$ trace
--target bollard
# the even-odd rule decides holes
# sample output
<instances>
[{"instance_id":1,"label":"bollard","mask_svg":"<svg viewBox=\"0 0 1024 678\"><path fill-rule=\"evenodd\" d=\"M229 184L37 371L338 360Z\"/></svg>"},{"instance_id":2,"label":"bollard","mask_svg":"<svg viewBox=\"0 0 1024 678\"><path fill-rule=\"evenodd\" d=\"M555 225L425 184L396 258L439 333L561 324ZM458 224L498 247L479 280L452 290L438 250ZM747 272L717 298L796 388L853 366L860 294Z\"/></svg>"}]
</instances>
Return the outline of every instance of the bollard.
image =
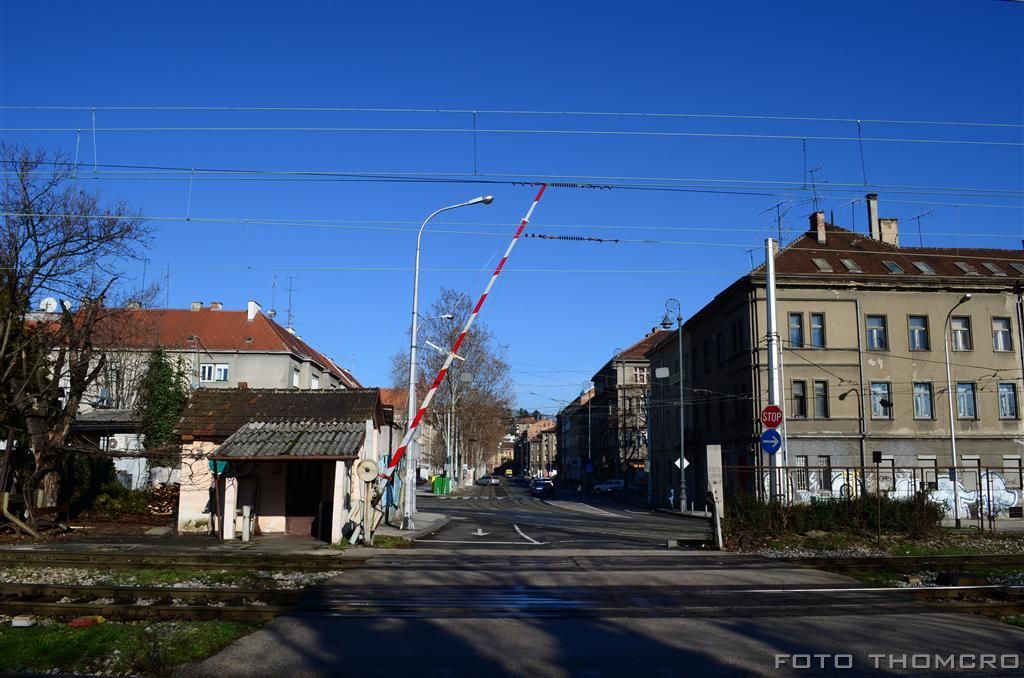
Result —
<instances>
[{"instance_id":1,"label":"bollard","mask_svg":"<svg viewBox=\"0 0 1024 678\"><path fill-rule=\"evenodd\" d=\"M250 524L252 507L249 505L243 505L242 510L243 519L242 530L242 542L250 542L250 536L251 528Z\"/></svg>"}]
</instances>

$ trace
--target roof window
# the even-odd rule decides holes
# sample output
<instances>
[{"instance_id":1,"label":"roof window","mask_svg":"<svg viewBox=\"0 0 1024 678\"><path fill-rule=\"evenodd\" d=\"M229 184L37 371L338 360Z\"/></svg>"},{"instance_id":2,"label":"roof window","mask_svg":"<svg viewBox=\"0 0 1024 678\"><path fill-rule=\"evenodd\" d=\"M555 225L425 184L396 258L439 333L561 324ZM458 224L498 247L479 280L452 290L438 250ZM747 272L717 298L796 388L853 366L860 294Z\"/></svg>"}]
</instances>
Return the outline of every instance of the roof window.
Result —
<instances>
[{"instance_id":1,"label":"roof window","mask_svg":"<svg viewBox=\"0 0 1024 678\"><path fill-rule=\"evenodd\" d=\"M969 275L979 275L978 271L970 264L962 261L954 262L956 266L966 274Z\"/></svg>"},{"instance_id":2,"label":"roof window","mask_svg":"<svg viewBox=\"0 0 1024 678\"><path fill-rule=\"evenodd\" d=\"M851 272L862 272L862 270L858 264L854 260L850 259L840 259L841 263ZM1021 272L1024 274L1024 271Z\"/></svg>"},{"instance_id":3,"label":"roof window","mask_svg":"<svg viewBox=\"0 0 1024 678\"><path fill-rule=\"evenodd\" d=\"M1024 275L1024 264L1016 263L1010 263L1009 265L1020 274Z\"/></svg>"},{"instance_id":4,"label":"roof window","mask_svg":"<svg viewBox=\"0 0 1024 678\"><path fill-rule=\"evenodd\" d=\"M933 275L937 272L926 262L922 261L916 261L912 264L922 273L928 275Z\"/></svg>"},{"instance_id":5,"label":"roof window","mask_svg":"<svg viewBox=\"0 0 1024 678\"><path fill-rule=\"evenodd\" d=\"M890 273L897 274L903 274L904 272L903 268L897 263L892 261L883 261L883 264L889 269Z\"/></svg>"},{"instance_id":6,"label":"roof window","mask_svg":"<svg viewBox=\"0 0 1024 678\"><path fill-rule=\"evenodd\" d=\"M996 265L992 263L987 262L983 262L982 266L992 273L997 276L1005 277L1008 274L1004 271Z\"/></svg>"},{"instance_id":7,"label":"roof window","mask_svg":"<svg viewBox=\"0 0 1024 678\"><path fill-rule=\"evenodd\" d=\"M812 261L817 267L820 272L833 272L833 268L827 260L819 258L813 258Z\"/></svg>"}]
</instances>

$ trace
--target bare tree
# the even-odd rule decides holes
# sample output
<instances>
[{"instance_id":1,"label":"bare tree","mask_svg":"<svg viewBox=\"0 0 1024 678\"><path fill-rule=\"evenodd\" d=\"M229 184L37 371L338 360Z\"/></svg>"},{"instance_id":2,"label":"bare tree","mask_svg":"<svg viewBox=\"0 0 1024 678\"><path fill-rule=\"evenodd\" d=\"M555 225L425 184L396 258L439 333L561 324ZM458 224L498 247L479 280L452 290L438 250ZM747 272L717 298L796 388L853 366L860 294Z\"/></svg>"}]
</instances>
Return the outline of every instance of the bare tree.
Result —
<instances>
[{"instance_id":1,"label":"bare tree","mask_svg":"<svg viewBox=\"0 0 1024 678\"><path fill-rule=\"evenodd\" d=\"M456 443L477 459L466 458L474 466L483 466L494 456L507 428L507 412L512 399L512 384L509 365L505 360L507 346L499 343L487 325L478 319L463 344L443 384L439 388L428 413L430 423L453 448ZM437 317L447 314L455 316L452 320L434 320L421 325L418 333L417 372L419 377L418 396L422 400L430 379L439 371L446 357L445 353L454 343L473 308L473 301L464 293L443 287L440 296L431 306L426 317ZM403 388L408 382L409 352L401 351L392 358L392 378L395 385ZM444 448L435 448L432 462L440 466L446 455ZM459 427L445 426L447 412L453 412ZM440 347L443 351L432 348L430 344Z\"/></svg>"},{"instance_id":2,"label":"bare tree","mask_svg":"<svg viewBox=\"0 0 1024 678\"><path fill-rule=\"evenodd\" d=\"M0 145L0 207L3 217L0 233L0 397L11 418L27 434L36 467L24 486L28 507L36 488L43 484L46 504L55 506L67 436L85 394L105 369L106 357L96 346L101 330L109 338L121 330L115 296L125 294L120 268L125 261L136 258L149 238L140 215L130 213L122 202L105 208L98 193L82 190L72 178L72 166L63 156L10 145ZM59 300L57 306L31 310L44 296Z\"/></svg>"}]
</instances>

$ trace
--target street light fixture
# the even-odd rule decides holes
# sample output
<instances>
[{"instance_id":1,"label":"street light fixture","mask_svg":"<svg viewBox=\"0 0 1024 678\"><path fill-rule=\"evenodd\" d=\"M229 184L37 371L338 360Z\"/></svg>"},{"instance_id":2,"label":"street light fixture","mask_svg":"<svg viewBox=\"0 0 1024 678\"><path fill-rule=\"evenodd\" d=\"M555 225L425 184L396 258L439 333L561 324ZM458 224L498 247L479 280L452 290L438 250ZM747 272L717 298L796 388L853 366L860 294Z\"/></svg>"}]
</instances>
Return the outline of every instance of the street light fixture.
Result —
<instances>
[{"instance_id":1,"label":"street light fixture","mask_svg":"<svg viewBox=\"0 0 1024 678\"><path fill-rule=\"evenodd\" d=\"M432 212L423 222L418 232L415 255L411 332L408 396L407 426L411 427L416 414L416 358L418 322L418 294L420 263L421 241L425 227L434 217L443 212L471 205L482 204L487 205L493 203L493 196L488 195L474 198L468 201L444 207ZM410 454L406 461L406 496L405 507L401 529L414 530L415 496L415 468L414 455Z\"/></svg>"},{"instance_id":2,"label":"street light fixture","mask_svg":"<svg viewBox=\"0 0 1024 678\"><path fill-rule=\"evenodd\" d=\"M679 508L680 512L684 511L686 506L685 451L685 433L684 420L685 416L683 367L684 369L681 304L676 298L669 298L665 304L666 313L662 321L662 327L667 330L671 327L670 312L675 312L677 328L679 391L679 443L680 447L679 460L680 475L679 492Z\"/></svg>"},{"instance_id":3,"label":"street light fixture","mask_svg":"<svg viewBox=\"0 0 1024 678\"><path fill-rule=\"evenodd\" d=\"M969 301L972 297L972 293L966 293L960 299L948 312L944 324L943 333L945 361L947 376L947 396L949 403L950 429L950 438L952 467L950 471L950 477L953 486L955 525L957 529L961 527L959 512L959 498L955 430L954 401L956 394L953 390L949 352L949 325L952 313L961 305Z\"/></svg>"}]
</instances>

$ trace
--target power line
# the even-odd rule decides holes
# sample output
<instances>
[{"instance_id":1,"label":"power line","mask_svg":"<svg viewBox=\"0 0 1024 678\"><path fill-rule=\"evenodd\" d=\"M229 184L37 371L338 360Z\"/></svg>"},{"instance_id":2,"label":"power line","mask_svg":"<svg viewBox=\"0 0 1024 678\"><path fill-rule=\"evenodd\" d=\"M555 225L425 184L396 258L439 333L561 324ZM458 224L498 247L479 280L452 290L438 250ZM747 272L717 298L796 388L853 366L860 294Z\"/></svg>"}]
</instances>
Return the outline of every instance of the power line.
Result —
<instances>
[{"instance_id":1,"label":"power line","mask_svg":"<svg viewBox=\"0 0 1024 678\"><path fill-rule=\"evenodd\" d=\"M826 141L955 145L973 145L1003 147L1024 147L1024 142L957 139L933 139L898 137L856 137L738 133L662 131L648 130L600 130L523 128L397 127L315 127L311 126L245 127L172 127L94 127L92 132L115 133L270 133L391 133L414 134L474 134L602 136L673 138L713 138L761 140L808 141ZM13 133L59 133L78 132L79 127L2 127L0 132Z\"/></svg>"},{"instance_id":2,"label":"power line","mask_svg":"<svg viewBox=\"0 0 1024 678\"><path fill-rule=\"evenodd\" d=\"M882 124L893 125L918 125L1017 128L1024 127L1018 123L994 122L890 119L878 119L808 116L788 116L764 114L741 114L653 112L589 111L564 111L505 109L458 109L350 107L310 106L303 107L287 106L188 106L166 105L114 105L92 106L70 105L3 105L0 110L72 111L229 112L316 112L426 114L464 114L524 116L615 117L641 118L697 119L764 120L779 121Z\"/></svg>"}]
</instances>

